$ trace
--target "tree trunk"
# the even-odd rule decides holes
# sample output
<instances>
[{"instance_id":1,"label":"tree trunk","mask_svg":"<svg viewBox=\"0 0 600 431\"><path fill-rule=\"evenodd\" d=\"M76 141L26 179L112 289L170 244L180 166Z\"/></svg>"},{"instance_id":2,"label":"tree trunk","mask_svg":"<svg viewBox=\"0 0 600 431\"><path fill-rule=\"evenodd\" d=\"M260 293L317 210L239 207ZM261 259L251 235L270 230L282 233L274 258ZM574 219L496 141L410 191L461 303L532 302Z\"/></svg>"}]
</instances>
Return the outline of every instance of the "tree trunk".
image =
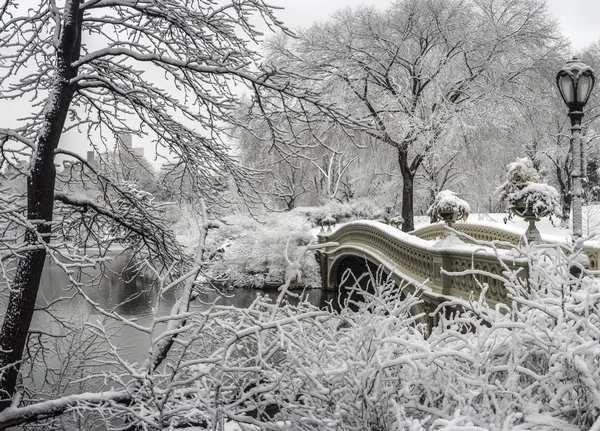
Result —
<instances>
[{"instance_id":1,"label":"tree trunk","mask_svg":"<svg viewBox=\"0 0 600 431\"><path fill-rule=\"evenodd\" d=\"M414 216L413 201L414 193L413 195L414 185L414 176L405 176L403 173L402 207L402 217L404 220L402 227L403 232L408 232L414 230Z\"/></svg>"},{"instance_id":2,"label":"tree trunk","mask_svg":"<svg viewBox=\"0 0 600 431\"><path fill-rule=\"evenodd\" d=\"M402 198L402 217L404 220L402 227L403 232L408 232L414 230L414 209L413 205L414 193L414 179L415 175L408 163L408 155L400 149L398 151L398 160L400 167L403 181Z\"/></svg>"},{"instance_id":3,"label":"tree trunk","mask_svg":"<svg viewBox=\"0 0 600 431\"><path fill-rule=\"evenodd\" d=\"M437 192L432 188L430 188L429 191L430 198L429 207L431 207L435 201L435 197L436 197L438 192ZM430 223L434 223L437 222L436 216L432 213L429 218L430 218Z\"/></svg>"},{"instance_id":4,"label":"tree trunk","mask_svg":"<svg viewBox=\"0 0 600 431\"><path fill-rule=\"evenodd\" d=\"M27 232L25 236L28 251L22 253L17 265L9 296L7 311L3 321L0 336L0 383L0 412L8 407L15 390L23 352L28 338L28 332L35 306L35 302L46 256L45 243L50 243L51 225L53 211L55 175L54 152L58 145L73 94L69 82L78 72L69 66L79 56L81 15L79 9L79 0L67 0L64 11L64 17L57 50L54 80L44 110L44 119L36 140L37 149L32 156L27 187L28 203L27 216L29 220L44 221L36 223L36 228Z\"/></svg>"},{"instance_id":5,"label":"tree trunk","mask_svg":"<svg viewBox=\"0 0 600 431\"><path fill-rule=\"evenodd\" d=\"M572 198L571 193L566 193L561 197L563 197L562 202L562 217L560 227L567 229L571 228L570 227L570 222L571 204Z\"/></svg>"}]
</instances>

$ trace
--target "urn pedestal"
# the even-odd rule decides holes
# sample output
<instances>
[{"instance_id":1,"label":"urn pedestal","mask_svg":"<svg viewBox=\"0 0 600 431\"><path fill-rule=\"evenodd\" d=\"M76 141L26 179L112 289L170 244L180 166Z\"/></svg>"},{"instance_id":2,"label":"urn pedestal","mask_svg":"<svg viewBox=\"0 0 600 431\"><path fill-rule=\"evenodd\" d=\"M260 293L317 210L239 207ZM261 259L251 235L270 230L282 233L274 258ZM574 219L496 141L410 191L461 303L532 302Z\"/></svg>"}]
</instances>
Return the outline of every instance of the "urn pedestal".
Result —
<instances>
[{"instance_id":1,"label":"urn pedestal","mask_svg":"<svg viewBox=\"0 0 600 431\"><path fill-rule=\"evenodd\" d=\"M449 228L453 228L454 224L456 220L456 213L452 209L447 211L440 211L439 214L440 218L444 221ZM444 229L444 233L442 239L448 240L451 242L460 241L458 237L456 236L455 232L448 230Z\"/></svg>"},{"instance_id":2,"label":"urn pedestal","mask_svg":"<svg viewBox=\"0 0 600 431\"><path fill-rule=\"evenodd\" d=\"M540 218L548 215L550 213L538 214L536 215L533 209L533 205L530 203L528 206L525 201L520 200L515 203L513 208L516 215L522 218L529 223L529 225L525 233L525 237L529 243L541 243L542 241L541 235L539 231L536 226L536 222L540 220Z\"/></svg>"}]
</instances>

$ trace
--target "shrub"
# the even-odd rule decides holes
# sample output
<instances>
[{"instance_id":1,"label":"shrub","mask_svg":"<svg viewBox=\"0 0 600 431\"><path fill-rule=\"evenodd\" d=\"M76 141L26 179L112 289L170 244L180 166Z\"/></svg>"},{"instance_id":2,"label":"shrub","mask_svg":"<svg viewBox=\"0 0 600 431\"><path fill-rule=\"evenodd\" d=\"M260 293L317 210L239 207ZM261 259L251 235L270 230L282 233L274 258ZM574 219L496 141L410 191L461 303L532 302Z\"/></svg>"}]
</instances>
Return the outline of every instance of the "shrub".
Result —
<instances>
[{"instance_id":1,"label":"shrub","mask_svg":"<svg viewBox=\"0 0 600 431\"><path fill-rule=\"evenodd\" d=\"M383 220L386 216L393 217L394 210L391 206L385 207L366 199L361 199L346 203L333 202L329 205L318 207L299 207L294 209L291 213L299 214L308 220L313 227L321 226L324 220L328 217L333 217L337 223L343 223L355 220Z\"/></svg>"},{"instance_id":2,"label":"shrub","mask_svg":"<svg viewBox=\"0 0 600 431\"><path fill-rule=\"evenodd\" d=\"M568 273L574 258L561 250L544 248L530 249L530 278L524 280L507 270L502 276L513 300L508 305L490 309L484 299L457 302L463 309L452 314L437 310L440 320L429 336L417 319L418 297L384 280L376 284L375 293L356 291L365 300L357 302L358 310L344 309L339 316L305 325L294 331L294 341L289 343L272 378L279 382L277 388L282 420L289 421L290 429L307 430L383 430L406 429L417 430L486 429L545 430L588 429L600 426L600 367L598 341L600 330L600 280L593 278L574 279Z\"/></svg>"},{"instance_id":3,"label":"shrub","mask_svg":"<svg viewBox=\"0 0 600 431\"><path fill-rule=\"evenodd\" d=\"M238 214L226 218L222 226L208 236L208 246L213 258L207 270L208 275L221 283L235 287L256 288L277 287L284 283L286 267L284 252L288 240L290 240L290 252L292 260L302 247L310 243L314 238L310 224L299 215L288 212L271 214L265 222L260 222L245 214ZM308 256L303 263L303 279L306 286L320 287L320 272L317 262L312 256Z\"/></svg>"}]
</instances>

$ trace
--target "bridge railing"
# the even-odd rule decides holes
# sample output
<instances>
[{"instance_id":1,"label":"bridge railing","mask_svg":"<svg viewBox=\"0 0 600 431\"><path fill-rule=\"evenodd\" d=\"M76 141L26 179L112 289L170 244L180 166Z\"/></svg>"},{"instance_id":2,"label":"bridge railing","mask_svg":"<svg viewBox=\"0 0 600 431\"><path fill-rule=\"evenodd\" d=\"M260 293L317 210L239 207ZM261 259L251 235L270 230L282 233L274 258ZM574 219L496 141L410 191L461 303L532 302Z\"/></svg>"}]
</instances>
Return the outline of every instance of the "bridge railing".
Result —
<instances>
[{"instance_id":1,"label":"bridge railing","mask_svg":"<svg viewBox=\"0 0 600 431\"><path fill-rule=\"evenodd\" d=\"M524 230L515 228L504 228L501 226L495 226L491 223L455 223L453 227L456 231L463 233L479 241L501 241L515 245L519 244L524 234ZM445 223L436 223L412 231L410 234L425 240L433 240L442 236L445 229ZM589 261L589 269L595 271L599 269L600 257L600 244L592 242L585 242L584 249ZM567 244L567 239L542 234L542 239L547 243ZM498 245L499 248L510 248L502 245ZM464 242L468 240L463 238Z\"/></svg>"},{"instance_id":2,"label":"bridge railing","mask_svg":"<svg viewBox=\"0 0 600 431\"><path fill-rule=\"evenodd\" d=\"M402 280L424 282L431 290L425 293L433 297L451 296L466 299L473 293L477 297L481 291L481 285L477 283L488 283L487 299L492 303L505 302L507 292L502 282L492 275L502 275L508 269L517 273L519 277L528 278L528 259L517 259L505 250L493 250L467 244L456 246L435 246L431 241L412 235L378 222L361 221L346 224L332 232L319 234L319 242L336 242L337 246L327 247L321 254L326 269L323 282L325 288L335 288L337 273L337 264L346 256L362 256L377 264L383 264L391 275L398 281ZM471 269L481 271L481 275L452 275L442 272L442 268L447 273L455 273Z\"/></svg>"}]
</instances>

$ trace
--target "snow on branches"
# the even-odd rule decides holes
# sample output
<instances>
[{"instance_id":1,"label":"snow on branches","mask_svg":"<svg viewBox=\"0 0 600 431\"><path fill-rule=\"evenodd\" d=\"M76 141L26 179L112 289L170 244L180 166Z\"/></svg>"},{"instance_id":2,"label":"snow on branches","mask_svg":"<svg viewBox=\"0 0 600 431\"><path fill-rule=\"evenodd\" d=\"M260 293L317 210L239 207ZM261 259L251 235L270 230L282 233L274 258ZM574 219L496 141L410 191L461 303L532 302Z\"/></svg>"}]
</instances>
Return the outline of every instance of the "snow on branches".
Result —
<instances>
[{"instance_id":1,"label":"snow on branches","mask_svg":"<svg viewBox=\"0 0 600 431\"><path fill-rule=\"evenodd\" d=\"M449 190L441 190L436 196L434 202L427 211L427 215L435 221L445 220L449 218L453 221L466 221L470 212L470 207L468 203L462 199L461 199L453 192Z\"/></svg>"},{"instance_id":2,"label":"snow on branches","mask_svg":"<svg viewBox=\"0 0 600 431\"><path fill-rule=\"evenodd\" d=\"M598 339L600 335L600 280L590 277L575 279L568 272L574 258L573 250L551 245L530 247L528 278L507 270L497 275L510 293L508 303L490 308L483 297L444 303L430 315L439 317L429 332L423 322L428 318L418 286L398 286L380 273L364 275L371 278L372 292L353 285L348 301L353 305L335 314L303 302L296 306L272 302L260 296L246 309L212 306L207 310L179 309L160 321L184 322L152 336L159 340L172 340L171 349L156 367L152 361L143 364L129 363L112 344L113 370L95 373L111 390L68 395L45 401L28 400L12 406L0 413L0 426L42 420L49 428L61 424L53 415L68 411L92 424L115 425L124 419L129 426L144 429L173 429L194 426L203 429L218 429L226 424L246 424L248 428L322 431L392 429L451 431L460 427L476 430L586 430L600 427L600 371ZM138 327L151 335L157 328ZM95 325L97 333L103 335L103 325Z\"/></svg>"},{"instance_id":3,"label":"snow on branches","mask_svg":"<svg viewBox=\"0 0 600 431\"><path fill-rule=\"evenodd\" d=\"M527 158L517 158L516 162L510 163L507 167L507 180L496 190L500 201L506 200L508 204L508 213L510 219L515 214L521 216L530 213L537 218L557 216L555 217L561 217L562 213L560 205L560 196L557 190L553 187L547 184L540 182L540 177L531 160Z\"/></svg>"}]
</instances>

